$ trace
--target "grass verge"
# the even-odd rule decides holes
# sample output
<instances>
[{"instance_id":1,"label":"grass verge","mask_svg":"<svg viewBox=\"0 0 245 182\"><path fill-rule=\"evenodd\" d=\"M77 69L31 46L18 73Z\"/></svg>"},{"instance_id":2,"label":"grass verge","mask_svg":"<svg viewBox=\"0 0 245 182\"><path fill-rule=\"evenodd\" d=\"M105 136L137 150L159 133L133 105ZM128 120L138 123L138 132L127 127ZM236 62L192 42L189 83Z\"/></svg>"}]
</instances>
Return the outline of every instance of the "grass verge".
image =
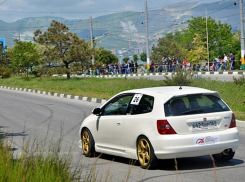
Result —
<instances>
[{"instance_id":1,"label":"grass verge","mask_svg":"<svg viewBox=\"0 0 245 182\"><path fill-rule=\"evenodd\" d=\"M61 139L57 145L43 145L35 139L32 144L29 139L24 142L22 149L19 153L14 153L14 151L11 147L12 143L9 139L4 137L5 138L0 139L0 181L10 182L15 181L17 182L22 181L29 181L52 182L60 182L67 181L65 182L75 181L79 181L81 172L81 168L79 167L74 168L72 165L72 160L71 153L64 155L61 154Z\"/></svg>"}]
</instances>

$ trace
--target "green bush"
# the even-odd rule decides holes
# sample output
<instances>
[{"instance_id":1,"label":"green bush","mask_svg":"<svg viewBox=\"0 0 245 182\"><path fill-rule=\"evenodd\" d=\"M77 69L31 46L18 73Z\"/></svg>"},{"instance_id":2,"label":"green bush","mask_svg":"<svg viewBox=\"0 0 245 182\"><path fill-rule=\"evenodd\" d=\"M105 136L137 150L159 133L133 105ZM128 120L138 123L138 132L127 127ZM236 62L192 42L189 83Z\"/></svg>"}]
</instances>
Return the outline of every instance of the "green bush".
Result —
<instances>
[{"instance_id":1,"label":"green bush","mask_svg":"<svg viewBox=\"0 0 245 182\"><path fill-rule=\"evenodd\" d=\"M36 67L32 72L32 74L36 77L40 77L44 72L45 74L46 69L45 71L42 67Z\"/></svg>"},{"instance_id":2,"label":"green bush","mask_svg":"<svg viewBox=\"0 0 245 182\"><path fill-rule=\"evenodd\" d=\"M182 71L178 70L175 74L174 73L170 79L168 76L163 76L167 79L163 80L165 85L168 86L188 86L192 84L192 77L191 73L186 71Z\"/></svg>"},{"instance_id":3,"label":"green bush","mask_svg":"<svg viewBox=\"0 0 245 182\"><path fill-rule=\"evenodd\" d=\"M62 67L53 67L52 69L51 67L47 73L48 76L51 76L55 74L61 75L66 74L67 71L66 68Z\"/></svg>"},{"instance_id":4,"label":"green bush","mask_svg":"<svg viewBox=\"0 0 245 182\"><path fill-rule=\"evenodd\" d=\"M3 78L9 78L10 77L12 73L12 69L11 68L1 67L0 68L0 77Z\"/></svg>"},{"instance_id":5,"label":"green bush","mask_svg":"<svg viewBox=\"0 0 245 182\"><path fill-rule=\"evenodd\" d=\"M238 69L239 70L241 66L241 61L235 61L235 69Z\"/></svg>"}]
</instances>

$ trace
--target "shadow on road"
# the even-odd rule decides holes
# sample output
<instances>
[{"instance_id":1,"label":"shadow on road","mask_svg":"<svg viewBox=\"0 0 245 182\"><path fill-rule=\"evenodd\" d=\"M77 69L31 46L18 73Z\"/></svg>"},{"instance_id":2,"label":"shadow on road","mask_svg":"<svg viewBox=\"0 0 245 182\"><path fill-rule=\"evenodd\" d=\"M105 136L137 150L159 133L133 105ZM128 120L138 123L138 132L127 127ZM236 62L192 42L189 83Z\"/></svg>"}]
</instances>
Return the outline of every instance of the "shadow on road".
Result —
<instances>
[{"instance_id":1,"label":"shadow on road","mask_svg":"<svg viewBox=\"0 0 245 182\"><path fill-rule=\"evenodd\" d=\"M159 160L159 166L156 170L161 170L174 171L178 170L179 171L183 171L187 170L189 171L201 169L206 169L210 170L210 169L214 168L214 165L212 160L210 156L204 156L200 157L182 158L175 159L171 159ZM95 158L96 157L103 160L110 162L121 163L121 164L132 165L136 167L140 167L138 161L121 157L113 156L105 154L96 154ZM234 158L232 160L225 162L215 162L215 167L215 168L224 167L233 167L245 163L243 162L245 161Z\"/></svg>"}]
</instances>

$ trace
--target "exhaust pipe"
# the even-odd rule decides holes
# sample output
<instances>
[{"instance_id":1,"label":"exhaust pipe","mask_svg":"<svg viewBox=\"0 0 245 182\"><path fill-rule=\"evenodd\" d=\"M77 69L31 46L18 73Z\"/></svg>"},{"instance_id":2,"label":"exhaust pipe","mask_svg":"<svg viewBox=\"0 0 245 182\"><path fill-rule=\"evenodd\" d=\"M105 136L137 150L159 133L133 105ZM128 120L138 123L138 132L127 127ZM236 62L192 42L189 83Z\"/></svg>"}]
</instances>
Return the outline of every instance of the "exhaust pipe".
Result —
<instances>
[{"instance_id":1,"label":"exhaust pipe","mask_svg":"<svg viewBox=\"0 0 245 182\"><path fill-rule=\"evenodd\" d=\"M223 151L224 156L225 155L228 155L232 153L232 149L230 148L226 149Z\"/></svg>"}]
</instances>

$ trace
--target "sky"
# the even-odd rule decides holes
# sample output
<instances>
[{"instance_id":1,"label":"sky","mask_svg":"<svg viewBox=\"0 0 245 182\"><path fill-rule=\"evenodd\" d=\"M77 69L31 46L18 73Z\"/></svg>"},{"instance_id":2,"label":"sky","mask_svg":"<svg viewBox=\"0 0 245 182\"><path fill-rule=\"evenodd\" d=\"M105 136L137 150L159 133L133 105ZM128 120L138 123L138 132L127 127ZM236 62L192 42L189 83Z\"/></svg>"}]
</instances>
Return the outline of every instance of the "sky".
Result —
<instances>
[{"instance_id":1,"label":"sky","mask_svg":"<svg viewBox=\"0 0 245 182\"><path fill-rule=\"evenodd\" d=\"M177 3L189 3L194 1L197 2L208 2L206 3L221 1L223 0L147 0L149 1L141 0L0 0L0 20L7 22L14 22L20 19L28 17L38 17L49 16L60 17L68 19L89 19L90 17L94 18L103 15L126 11L144 11L145 7L145 2L147 2L147 7L149 10L162 8L168 6L173 6Z\"/></svg>"}]
</instances>

